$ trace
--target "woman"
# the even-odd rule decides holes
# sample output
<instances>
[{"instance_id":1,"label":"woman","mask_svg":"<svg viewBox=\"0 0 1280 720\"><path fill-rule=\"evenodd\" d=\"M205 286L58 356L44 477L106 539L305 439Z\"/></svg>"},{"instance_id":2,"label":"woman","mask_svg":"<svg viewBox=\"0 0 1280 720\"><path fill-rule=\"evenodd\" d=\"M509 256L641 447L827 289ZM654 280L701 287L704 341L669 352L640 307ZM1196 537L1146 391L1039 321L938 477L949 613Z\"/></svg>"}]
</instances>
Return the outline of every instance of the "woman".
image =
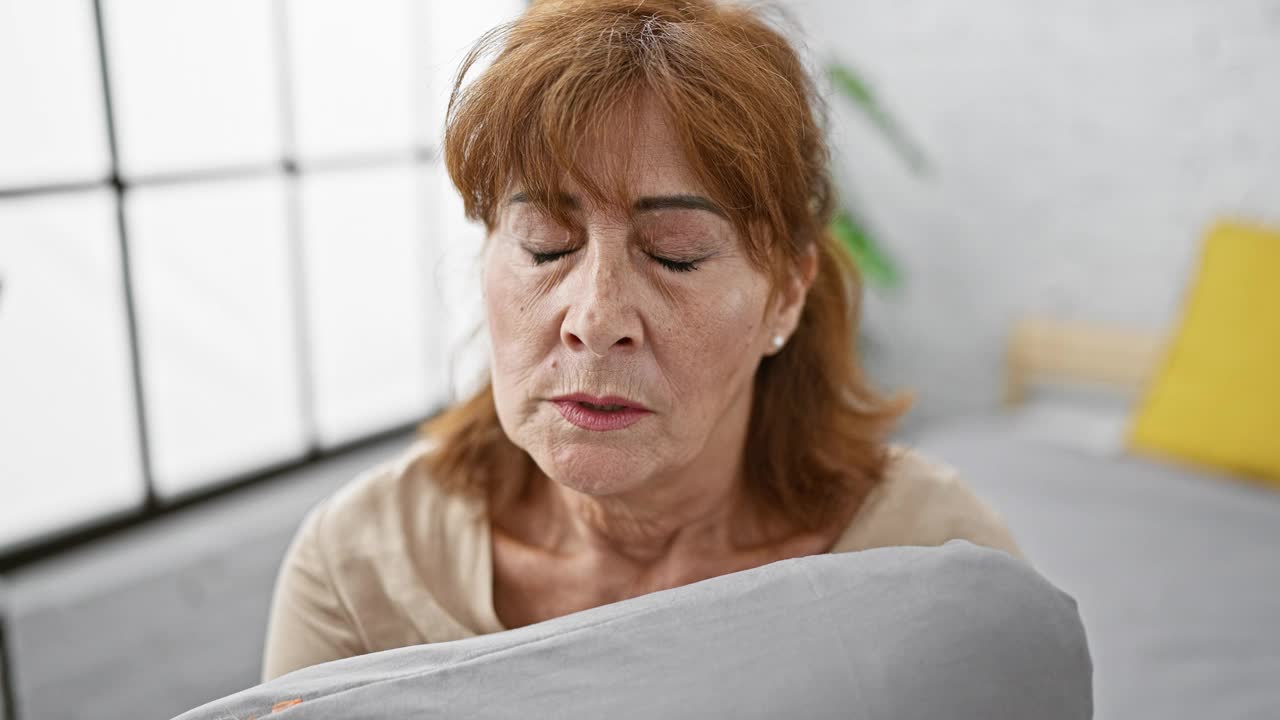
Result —
<instances>
[{"instance_id":1,"label":"woman","mask_svg":"<svg viewBox=\"0 0 1280 720\"><path fill-rule=\"evenodd\" d=\"M938 545L957 538L1019 554L1005 526L954 474L884 439L905 403L880 399L863 382L854 351L859 284L852 264L824 230L833 208L813 87L787 40L747 9L705 0L565 0L536 3L515 23L485 37L464 63L450 104L443 156L471 217L486 224L483 283L491 344L491 383L424 426L423 438L400 457L360 476L310 513L288 552L277 585L266 648L264 680L320 662L382 650L496 632L792 557L898 545ZM490 68L463 86L468 68L490 48L498 51Z\"/></svg>"}]
</instances>

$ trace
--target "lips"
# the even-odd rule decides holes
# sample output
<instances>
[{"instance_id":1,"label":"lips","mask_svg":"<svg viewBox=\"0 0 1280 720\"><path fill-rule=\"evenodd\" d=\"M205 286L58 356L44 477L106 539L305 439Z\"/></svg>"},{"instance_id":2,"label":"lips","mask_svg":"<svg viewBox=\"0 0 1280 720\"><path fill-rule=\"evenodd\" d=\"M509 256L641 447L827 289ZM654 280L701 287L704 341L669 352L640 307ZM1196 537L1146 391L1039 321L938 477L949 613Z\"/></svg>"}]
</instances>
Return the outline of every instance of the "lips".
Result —
<instances>
[{"instance_id":1,"label":"lips","mask_svg":"<svg viewBox=\"0 0 1280 720\"><path fill-rule=\"evenodd\" d=\"M630 426L652 413L648 408L634 401L616 396L599 397L580 393L576 393L551 399L565 420L578 427L589 430L602 432L622 429Z\"/></svg>"}]
</instances>

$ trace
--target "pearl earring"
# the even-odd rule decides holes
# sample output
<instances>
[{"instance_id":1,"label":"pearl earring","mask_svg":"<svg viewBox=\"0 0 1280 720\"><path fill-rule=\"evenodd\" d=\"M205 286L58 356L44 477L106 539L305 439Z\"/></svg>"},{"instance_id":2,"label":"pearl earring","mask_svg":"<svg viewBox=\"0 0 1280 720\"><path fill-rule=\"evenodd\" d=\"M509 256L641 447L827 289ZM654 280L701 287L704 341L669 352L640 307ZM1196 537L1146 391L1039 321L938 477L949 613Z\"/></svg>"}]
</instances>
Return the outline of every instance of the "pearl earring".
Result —
<instances>
[{"instance_id":1,"label":"pearl earring","mask_svg":"<svg viewBox=\"0 0 1280 720\"><path fill-rule=\"evenodd\" d=\"M781 349L785 342L783 336L779 334L775 334L772 339L772 343L775 350Z\"/></svg>"}]
</instances>

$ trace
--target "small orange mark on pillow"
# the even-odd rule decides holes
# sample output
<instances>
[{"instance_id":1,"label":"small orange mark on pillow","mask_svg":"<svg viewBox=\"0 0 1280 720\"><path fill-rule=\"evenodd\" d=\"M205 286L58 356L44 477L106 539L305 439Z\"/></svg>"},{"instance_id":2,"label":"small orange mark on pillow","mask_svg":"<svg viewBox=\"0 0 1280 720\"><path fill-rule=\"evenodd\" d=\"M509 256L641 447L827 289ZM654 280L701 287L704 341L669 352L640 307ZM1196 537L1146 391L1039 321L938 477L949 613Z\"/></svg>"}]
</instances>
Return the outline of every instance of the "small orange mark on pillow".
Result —
<instances>
[{"instance_id":1,"label":"small orange mark on pillow","mask_svg":"<svg viewBox=\"0 0 1280 720\"><path fill-rule=\"evenodd\" d=\"M294 698L294 699L278 702L272 706L271 712L274 713L278 712L287 708L302 703L302 698Z\"/></svg>"}]
</instances>

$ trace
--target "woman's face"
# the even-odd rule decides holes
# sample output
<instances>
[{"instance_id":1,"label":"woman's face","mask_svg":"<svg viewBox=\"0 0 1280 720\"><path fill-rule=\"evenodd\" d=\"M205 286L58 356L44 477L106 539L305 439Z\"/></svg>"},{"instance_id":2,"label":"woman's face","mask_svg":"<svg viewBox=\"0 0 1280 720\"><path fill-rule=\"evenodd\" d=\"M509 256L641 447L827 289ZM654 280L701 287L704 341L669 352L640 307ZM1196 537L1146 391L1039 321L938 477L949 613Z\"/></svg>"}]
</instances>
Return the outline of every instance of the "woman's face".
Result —
<instances>
[{"instance_id":1,"label":"woman's face","mask_svg":"<svg viewBox=\"0 0 1280 720\"><path fill-rule=\"evenodd\" d=\"M661 114L648 110L640 116L640 132L612 150L601 144L593 158L610 163L609 152L627 153L632 207L624 211L594 206L570 184L565 201L576 226L565 230L523 197L518 182L505 199L484 253L484 288L492 350L492 379L499 419L510 440L528 452L546 475L570 488L598 496L632 491L659 477L700 476L702 468L737 468L749 415L753 377L763 355L773 350L773 334L789 335L799 311L783 299L765 316L769 279L749 262L740 239L697 183ZM572 400L555 400L578 393L601 398L615 395L648 411L595 412Z\"/></svg>"}]
</instances>

